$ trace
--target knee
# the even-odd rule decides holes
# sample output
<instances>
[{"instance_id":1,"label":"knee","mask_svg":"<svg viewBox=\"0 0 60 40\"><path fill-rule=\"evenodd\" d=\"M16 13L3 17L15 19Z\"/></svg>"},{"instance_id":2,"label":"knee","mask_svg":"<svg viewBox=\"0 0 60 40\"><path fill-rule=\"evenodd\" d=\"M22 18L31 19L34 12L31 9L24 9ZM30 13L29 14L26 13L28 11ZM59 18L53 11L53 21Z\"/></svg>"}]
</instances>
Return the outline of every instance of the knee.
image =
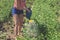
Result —
<instances>
[{"instance_id":1,"label":"knee","mask_svg":"<svg viewBox=\"0 0 60 40\"><path fill-rule=\"evenodd\" d=\"M18 23L14 23L15 26L18 26Z\"/></svg>"}]
</instances>

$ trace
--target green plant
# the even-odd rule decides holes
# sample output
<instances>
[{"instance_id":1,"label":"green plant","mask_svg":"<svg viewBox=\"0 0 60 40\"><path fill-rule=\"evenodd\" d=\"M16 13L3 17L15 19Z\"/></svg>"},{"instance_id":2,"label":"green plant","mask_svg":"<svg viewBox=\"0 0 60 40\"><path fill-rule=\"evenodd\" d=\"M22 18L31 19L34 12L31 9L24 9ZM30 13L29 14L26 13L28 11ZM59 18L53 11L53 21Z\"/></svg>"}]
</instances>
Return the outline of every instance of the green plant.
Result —
<instances>
[{"instance_id":1,"label":"green plant","mask_svg":"<svg viewBox=\"0 0 60 40\"><path fill-rule=\"evenodd\" d=\"M10 18L11 10L13 4L13 0L0 0L0 21L5 21L6 19L6 21Z\"/></svg>"},{"instance_id":2,"label":"green plant","mask_svg":"<svg viewBox=\"0 0 60 40\"><path fill-rule=\"evenodd\" d=\"M40 35L41 35L41 32L43 34L43 37L42 38L39 38L39 37L41 37L41 36L39 36L38 38L40 39L37 40L59 40L60 39L59 37L60 37L60 36L58 36L59 35L59 32L56 30L56 27L59 27L57 26L58 25L58 22L57 22L57 15L56 15L57 10L59 10L60 8L59 5L57 3L59 2L59 0L35 0L34 4L33 4L32 12L33 12L32 17L30 18L36 21L36 23L38 23L39 29L40 29ZM44 25L44 26L41 26L41 25ZM45 29L46 31L44 31ZM44 26L46 26L44 27ZM43 30L42 29L43 29Z\"/></svg>"}]
</instances>

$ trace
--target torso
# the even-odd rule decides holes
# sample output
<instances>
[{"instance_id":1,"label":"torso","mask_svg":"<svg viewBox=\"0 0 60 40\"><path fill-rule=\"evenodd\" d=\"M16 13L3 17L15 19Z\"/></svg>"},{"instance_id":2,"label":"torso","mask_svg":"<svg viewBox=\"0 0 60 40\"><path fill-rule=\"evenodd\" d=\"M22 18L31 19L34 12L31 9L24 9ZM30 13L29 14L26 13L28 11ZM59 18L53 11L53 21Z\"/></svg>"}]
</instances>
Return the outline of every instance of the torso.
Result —
<instances>
[{"instance_id":1,"label":"torso","mask_svg":"<svg viewBox=\"0 0 60 40\"><path fill-rule=\"evenodd\" d=\"M25 4L26 3L21 0L14 0L14 7L20 10L23 10L25 5Z\"/></svg>"}]
</instances>

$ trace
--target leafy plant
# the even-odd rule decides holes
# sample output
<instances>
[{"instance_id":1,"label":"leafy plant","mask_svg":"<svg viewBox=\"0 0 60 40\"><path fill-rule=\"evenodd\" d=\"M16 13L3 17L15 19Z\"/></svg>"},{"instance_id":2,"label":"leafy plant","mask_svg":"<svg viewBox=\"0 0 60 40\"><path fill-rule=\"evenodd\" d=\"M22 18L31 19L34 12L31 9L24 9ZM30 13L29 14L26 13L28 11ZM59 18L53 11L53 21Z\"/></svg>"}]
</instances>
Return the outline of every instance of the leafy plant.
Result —
<instances>
[{"instance_id":1,"label":"leafy plant","mask_svg":"<svg viewBox=\"0 0 60 40\"><path fill-rule=\"evenodd\" d=\"M59 40L60 38L59 38L60 36L58 38L59 32L57 32L56 27L58 27L57 25L58 25L58 22L57 22L57 15L56 15L56 12L57 12L58 8L60 9L59 5L56 4L59 2L59 0L35 0L34 4L33 4L32 12L33 12L31 19L32 19L38 22L37 23L39 24L39 29L40 29L40 31L42 31L42 32L39 33L43 33L39 35L42 35L43 34L43 37L42 38L39 38L39 37L41 37L41 36L38 37L39 39L38 40ZM45 28L47 28L47 31L46 31L48 33L44 34L45 32L44 30L46 30ZM40 26L41 25L43 24L45 27L42 26L42 27ZM43 29L43 31L41 30L41 27ZM46 26L45 25L46 25ZM43 28L44 28L44 29Z\"/></svg>"},{"instance_id":2,"label":"leafy plant","mask_svg":"<svg viewBox=\"0 0 60 40\"><path fill-rule=\"evenodd\" d=\"M4 20L8 21L6 20L10 18L11 10L13 4L13 0L0 0L0 21L6 21Z\"/></svg>"}]
</instances>

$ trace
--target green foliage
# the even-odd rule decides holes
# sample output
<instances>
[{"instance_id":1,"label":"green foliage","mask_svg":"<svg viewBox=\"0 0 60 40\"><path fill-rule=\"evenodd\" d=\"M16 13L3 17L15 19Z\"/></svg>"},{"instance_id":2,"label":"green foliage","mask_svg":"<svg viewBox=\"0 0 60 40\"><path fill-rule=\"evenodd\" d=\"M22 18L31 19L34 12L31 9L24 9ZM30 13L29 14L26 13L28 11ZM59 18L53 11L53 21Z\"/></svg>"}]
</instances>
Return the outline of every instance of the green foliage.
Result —
<instances>
[{"instance_id":1,"label":"green foliage","mask_svg":"<svg viewBox=\"0 0 60 40\"><path fill-rule=\"evenodd\" d=\"M2 21L6 20L10 17L12 5L13 4L13 0L0 0L0 21Z\"/></svg>"},{"instance_id":2,"label":"green foliage","mask_svg":"<svg viewBox=\"0 0 60 40\"><path fill-rule=\"evenodd\" d=\"M23 32L24 36L27 36L28 34L28 37L36 37L38 34L38 26L35 22L34 20L33 22L29 23L25 23L24 26Z\"/></svg>"},{"instance_id":3,"label":"green foliage","mask_svg":"<svg viewBox=\"0 0 60 40\"><path fill-rule=\"evenodd\" d=\"M58 36L59 35L59 32L57 32L56 27L58 27L57 25L58 25L58 22L57 22L57 15L56 15L57 10L60 10L60 5L58 5L60 1L59 0L35 0L35 3L33 4L32 12L33 12L31 19L34 19L38 23L40 31L42 31L41 28L43 29L43 32L39 32L43 34L43 37L42 38L39 38L39 37L41 37L41 34L40 34L40 36L38 37L39 39L38 40L59 40L60 38L59 38L60 36ZM44 26L41 26L43 24ZM47 30L47 31L44 31L44 30ZM45 32L46 34L44 34ZM45 26L45 27L44 27ZM44 29L43 28L44 28Z\"/></svg>"}]
</instances>

